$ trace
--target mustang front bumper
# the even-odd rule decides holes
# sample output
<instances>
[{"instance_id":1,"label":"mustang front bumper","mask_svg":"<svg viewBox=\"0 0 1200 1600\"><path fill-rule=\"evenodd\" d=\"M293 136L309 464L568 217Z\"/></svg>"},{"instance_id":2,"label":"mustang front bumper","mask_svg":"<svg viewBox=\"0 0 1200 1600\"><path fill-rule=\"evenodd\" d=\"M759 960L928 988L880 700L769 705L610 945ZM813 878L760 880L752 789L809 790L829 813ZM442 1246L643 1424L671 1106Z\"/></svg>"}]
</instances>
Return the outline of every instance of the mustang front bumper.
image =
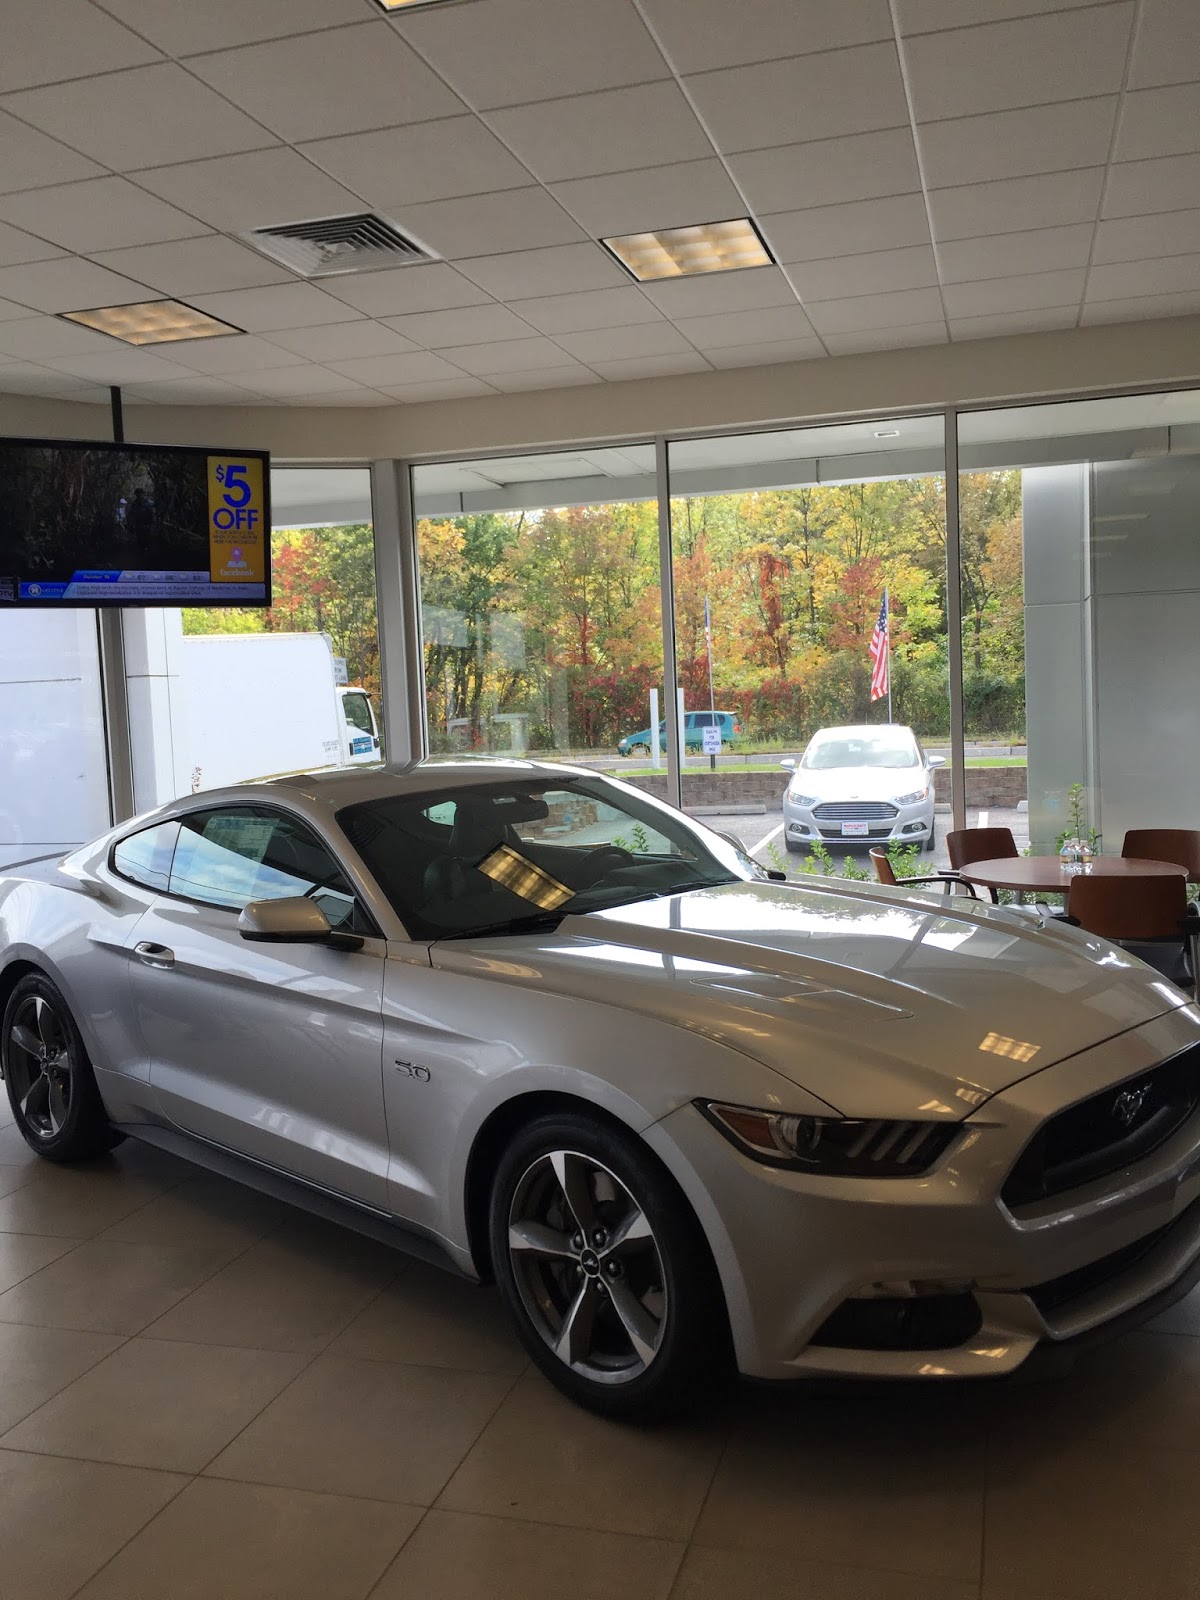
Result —
<instances>
[{"instance_id":1,"label":"mustang front bumper","mask_svg":"<svg viewBox=\"0 0 1200 1600\"><path fill-rule=\"evenodd\" d=\"M771 1380L819 1374L870 1377L960 1377L1002 1374L1018 1368L1041 1343L1063 1343L1152 1314L1200 1274L1200 1110L1143 1160L1045 1201L1008 1208L1000 1194L1018 1157L1046 1119L1110 1086L1117 1087L1200 1042L1200 1011L1189 1005L1034 1074L992 1098L962 1124L962 1136L928 1175L910 1180L819 1177L771 1168L741 1154L692 1106L681 1107L650 1130L649 1138L682 1183L705 1228L724 1287L739 1366L746 1375ZM917 1349L870 1337L856 1343L852 1329L868 1324L881 1292L913 1284L956 1314L972 1301L969 1323L940 1347L925 1337Z\"/></svg>"}]
</instances>

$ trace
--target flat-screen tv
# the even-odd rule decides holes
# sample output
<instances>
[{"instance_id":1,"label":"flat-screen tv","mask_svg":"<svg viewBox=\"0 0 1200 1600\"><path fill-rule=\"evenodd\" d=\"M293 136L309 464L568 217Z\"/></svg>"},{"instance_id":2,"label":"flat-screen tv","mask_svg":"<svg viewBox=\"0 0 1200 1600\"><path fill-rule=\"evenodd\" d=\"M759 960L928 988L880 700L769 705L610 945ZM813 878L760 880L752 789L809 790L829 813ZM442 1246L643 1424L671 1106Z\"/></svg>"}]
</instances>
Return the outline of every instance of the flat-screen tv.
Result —
<instances>
[{"instance_id":1,"label":"flat-screen tv","mask_svg":"<svg viewBox=\"0 0 1200 1600\"><path fill-rule=\"evenodd\" d=\"M271 601L269 455L265 452L0 437L0 610L7 606L268 606Z\"/></svg>"}]
</instances>

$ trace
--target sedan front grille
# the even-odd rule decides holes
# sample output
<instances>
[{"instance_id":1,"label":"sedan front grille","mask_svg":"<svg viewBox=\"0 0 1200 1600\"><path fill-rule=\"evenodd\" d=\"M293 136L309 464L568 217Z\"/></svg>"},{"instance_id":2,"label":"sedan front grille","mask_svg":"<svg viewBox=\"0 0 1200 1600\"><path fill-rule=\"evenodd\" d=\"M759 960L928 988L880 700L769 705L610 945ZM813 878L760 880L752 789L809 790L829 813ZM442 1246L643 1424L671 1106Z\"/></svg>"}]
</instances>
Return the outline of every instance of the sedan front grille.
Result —
<instances>
[{"instance_id":1,"label":"sedan front grille","mask_svg":"<svg viewBox=\"0 0 1200 1600\"><path fill-rule=\"evenodd\" d=\"M898 814L897 807L889 802L854 801L823 803L814 809L813 816L819 822L893 820Z\"/></svg>"},{"instance_id":2,"label":"sedan front grille","mask_svg":"<svg viewBox=\"0 0 1200 1600\"><path fill-rule=\"evenodd\" d=\"M1058 1114L1042 1126L1020 1156L1000 1193L1009 1208L1026 1206L1075 1189L1144 1159L1169 1139L1200 1106L1200 1045L1196 1045L1154 1068L1088 1098Z\"/></svg>"}]
</instances>

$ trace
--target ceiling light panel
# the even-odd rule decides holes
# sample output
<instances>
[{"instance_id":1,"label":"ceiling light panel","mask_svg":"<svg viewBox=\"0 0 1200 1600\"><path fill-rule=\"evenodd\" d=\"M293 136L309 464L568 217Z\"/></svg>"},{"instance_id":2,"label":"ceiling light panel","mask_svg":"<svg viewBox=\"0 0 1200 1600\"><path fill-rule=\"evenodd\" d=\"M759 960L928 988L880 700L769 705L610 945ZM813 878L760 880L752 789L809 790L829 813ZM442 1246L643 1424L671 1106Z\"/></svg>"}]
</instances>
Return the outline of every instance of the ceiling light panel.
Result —
<instances>
[{"instance_id":1,"label":"ceiling light panel","mask_svg":"<svg viewBox=\"0 0 1200 1600\"><path fill-rule=\"evenodd\" d=\"M773 258L750 219L740 219L606 238L601 241L638 282L646 282L679 277L739 270L773 264Z\"/></svg>"},{"instance_id":2,"label":"ceiling light panel","mask_svg":"<svg viewBox=\"0 0 1200 1600\"><path fill-rule=\"evenodd\" d=\"M446 0L375 0L381 9L387 12L397 11L415 6L446 3Z\"/></svg>"},{"instance_id":3,"label":"ceiling light panel","mask_svg":"<svg viewBox=\"0 0 1200 1600\"><path fill-rule=\"evenodd\" d=\"M243 330L175 300L160 300L63 313L64 319L83 325L132 345L140 346L211 338L241 333Z\"/></svg>"}]
</instances>

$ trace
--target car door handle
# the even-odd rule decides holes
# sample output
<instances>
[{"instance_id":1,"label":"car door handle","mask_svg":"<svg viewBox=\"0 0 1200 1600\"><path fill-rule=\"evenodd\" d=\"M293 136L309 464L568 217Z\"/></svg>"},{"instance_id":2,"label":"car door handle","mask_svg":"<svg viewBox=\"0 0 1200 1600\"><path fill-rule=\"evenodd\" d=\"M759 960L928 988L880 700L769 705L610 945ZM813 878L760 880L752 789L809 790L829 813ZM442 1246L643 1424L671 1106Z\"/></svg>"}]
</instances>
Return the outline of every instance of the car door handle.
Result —
<instances>
[{"instance_id":1,"label":"car door handle","mask_svg":"<svg viewBox=\"0 0 1200 1600\"><path fill-rule=\"evenodd\" d=\"M140 942L135 947L135 953L145 965L160 969L171 969L175 963L175 955L174 951L163 945L151 942Z\"/></svg>"}]
</instances>

